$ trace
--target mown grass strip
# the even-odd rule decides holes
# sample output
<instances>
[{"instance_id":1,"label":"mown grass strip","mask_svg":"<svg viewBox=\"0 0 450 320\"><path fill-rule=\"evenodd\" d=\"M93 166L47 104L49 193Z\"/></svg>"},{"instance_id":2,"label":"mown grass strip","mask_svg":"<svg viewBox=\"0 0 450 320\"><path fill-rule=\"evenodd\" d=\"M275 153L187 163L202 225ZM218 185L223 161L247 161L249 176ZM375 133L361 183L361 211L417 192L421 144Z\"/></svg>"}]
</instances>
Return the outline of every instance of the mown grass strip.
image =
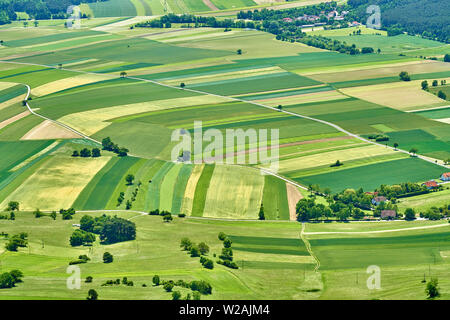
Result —
<instances>
[{"instance_id":1,"label":"mown grass strip","mask_svg":"<svg viewBox=\"0 0 450 320\"><path fill-rule=\"evenodd\" d=\"M173 195L172 203L172 207L171 211L173 214L177 214L181 213L181 208L186 188L189 179L191 175L192 171L194 167L193 165L183 165L178 175L177 180L175 184Z\"/></svg>"},{"instance_id":2,"label":"mown grass strip","mask_svg":"<svg viewBox=\"0 0 450 320\"><path fill-rule=\"evenodd\" d=\"M155 175L148 189L147 200L145 206L145 211L154 210L159 209L160 199L160 195L161 185L165 176L174 165L174 163L170 162L166 162Z\"/></svg>"}]
</instances>

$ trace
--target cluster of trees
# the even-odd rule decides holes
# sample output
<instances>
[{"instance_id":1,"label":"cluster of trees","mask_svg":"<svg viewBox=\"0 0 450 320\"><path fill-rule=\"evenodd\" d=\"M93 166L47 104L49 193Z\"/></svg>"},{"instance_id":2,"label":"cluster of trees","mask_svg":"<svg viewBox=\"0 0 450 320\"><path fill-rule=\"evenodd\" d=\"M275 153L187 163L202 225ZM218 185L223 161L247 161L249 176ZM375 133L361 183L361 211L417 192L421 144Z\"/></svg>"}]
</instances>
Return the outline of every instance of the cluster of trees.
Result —
<instances>
[{"instance_id":1,"label":"cluster of trees","mask_svg":"<svg viewBox=\"0 0 450 320\"><path fill-rule=\"evenodd\" d=\"M420 217L432 220L439 220L450 216L450 204L448 204L441 207L432 207L426 211L422 213L421 211L420 216Z\"/></svg>"},{"instance_id":2,"label":"cluster of trees","mask_svg":"<svg viewBox=\"0 0 450 320\"><path fill-rule=\"evenodd\" d=\"M183 280L179 280L175 281L171 280L161 280L159 275L154 275L152 281L154 286L158 286L162 285L166 292L172 292L173 288L177 286L193 290L192 295L188 293L183 300L200 300L202 294L207 295L212 293L212 286L207 282L202 280L198 281L187 282ZM175 290L172 295L173 300L181 300L181 293Z\"/></svg>"},{"instance_id":3,"label":"cluster of trees","mask_svg":"<svg viewBox=\"0 0 450 320\"><path fill-rule=\"evenodd\" d=\"M94 241L95 243L96 237L92 232L83 231L85 230L76 229L72 234L69 240L71 246L82 246L80 245L87 246L91 246Z\"/></svg>"},{"instance_id":4,"label":"cluster of trees","mask_svg":"<svg viewBox=\"0 0 450 320\"><path fill-rule=\"evenodd\" d=\"M40 218L44 216L46 216L46 214L45 214L38 209L36 209L33 213L35 217L36 218ZM57 215L55 211L53 211L48 215L54 220L56 220Z\"/></svg>"},{"instance_id":5,"label":"cluster of trees","mask_svg":"<svg viewBox=\"0 0 450 320\"><path fill-rule=\"evenodd\" d=\"M19 270L16 269L9 272L7 272L0 274L0 289L10 288L15 287L16 283L18 283L22 282L23 273Z\"/></svg>"},{"instance_id":6,"label":"cluster of trees","mask_svg":"<svg viewBox=\"0 0 450 320\"><path fill-rule=\"evenodd\" d=\"M106 0L0 0L0 24L7 24L20 19L15 12L26 12L31 17L36 20L51 19L64 19L68 18L67 10L70 5L78 5L82 2L85 3L101 1L108 1ZM87 18L90 16L82 13L82 18Z\"/></svg>"},{"instance_id":7,"label":"cluster of trees","mask_svg":"<svg viewBox=\"0 0 450 320\"><path fill-rule=\"evenodd\" d=\"M106 251L103 255L103 262L106 263L112 263L114 259L113 255L111 253L107 252Z\"/></svg>"},{"instance_id":8,"label":"cluster of trees","mask_svg":"<svg viewBox=\"0 0 450 320\"><path fill-rule=\"evenodd\" d=\"M14 212L15 211L19 211L20 207L20 206L19 202L15 201L10 201L7 206L6 211Z\"/></svg>"},{"instance_id":9,"label":"cluster of trees","mask_svg":"<svg viewBox=\"0 0 450 320\"><path fill-rule=\"evenodd\" d=\"M106 286L119 285L121 284L127 286L134 286L134 282L130 280L129 281L127 277L123 277L122 280L118 279L114 280L108 280L100 286Z\"/></svg>"},{"instance_id":10,"label":"cluster of trees","mask_svg":"<svg viewBox=\"0 0 450 320\"><path fill-rule=\"evenodd\" d=\"M232 243L232 240L227 237L225 233L221 232L218 235L218 239L223 242L223 246L221 254L219 255L219 259L217 263L233 269L238 269L238 265L233 260L233 252L231 247Z\"/></svg>"},{"instance_id":11,"label":"cluster of trees","mask_svg":"<svg viewBox=\"0 0 450 320\"><path fill-rule=\"evenodd\" d=\"M75 150L73 151L72 156L73 157L78 157L87 158L92 156L92 157L96 158L101 156L101 153L99 148L93 148L92 151L87 148L84 148L80 150L82 151Z\"/></svg>"},{"instance_id":12,"label":"cluster of trees","mask_svg":"<svg viewBox=\"0 0 450 320\"><path fill-rule=\"evenodd\" d=\"M4 214L6 215L0 215L0 220L15 220L15 214L12 210L9 214L10 215Z\"/></svg>"},{"instance_id":13,"label":"cluster of trees","mask_svg":"<svg viewBox=\"0 0 450 320\"><path fill-rule=\"evenodd\" d=\"M408 72L404 71L401 71L399 74L399 79L403 81L411 81L411 78Z\"/></svg>"},{"instance_id":14,"label":"cluster of trees","mask_svg":"<svg viewBox=\"0 0 450 320\"><path fill-rule=\"evenodd\" d=\"M126 241L133 240L136 238L136 226L134 222L115 216L113 217L109 216L103 215L95 218L87 215L83 216L80 221L80 230L89 233L98 234L102 243L109 244Z\"/></svg>"},{"instance_id":15,"label":"cluster of trees","mask_svg":"<svg viewBox=\"0 0 450 320\"><path fill-rule=\"evenodd\" d=\"M70 265L82 264L86 263L91 260L90 259L87 255L80 255L78 258L78 259L70 261L69 264Z\"/></svg>"},{"instance_id":16,"label":"cluster of trees","mask_svg":"<svg viewBox=\"0 0 450 320\"><path fill-rule=\"evenodd\" d=\"M367 137L371 140L375 140L377 142L385 142L390 140L391 139L387 136L382 134L372 134Z\"/></svg>"},{"instance_id":17,"label":"cluster of trees","mask_svg":"<svg viewBox=\"0 0 450 320\"><path fill-rule=\"evenodd\" d=\"M126 201L126 210L130 210L132 207L133 203L136 199L138 193L142 184L143 183L139 180L135 189L132 193L132 194L131 198ZM136 177L132 174L128 174L125 179L127 187L133 185L135 178ZM117 207L121 205L125 199L125 193L121 191L117 200Z\"/></svg>"},{"instance_id":18,"label":"cluster of trees","mask_svg":"<svg viewBox=\"0 0 450 320\"><path fill-rule=\"evenodd\" d=\"M102 140L102 144L103 150L105 150L113 152L117 154L118 156L123 157L127 156L129 151L129 150L123 147L119 147L117 144L113 143L109 136L107 137Z\"/></svg>"},{"instance_id":19,"label":"cluster of trees","mask_svg":"<svg viewBox=\"0 0 450 320\"><path fill-rule=\"evenodd\" d=\"M405 32L412 35L421 35L422 37L436 40L448 43L450 42L450 15L447 13L450 12L450 3L446 0L421 1L413 0L350 0L346 2L352 10L352 15L354 15L356 20L362 23L366 22L369 16L366 12L367 7L374 4L380 6L382 17L382 27L388 31L388 35L396 35Z\"/></svg>"},{"instance_id":20,"label":"cluster of trees","mask_svg":"<svg viewBox=\"0 0 450 320\"><path fill-rule=\"evenodd\" d=\"M70 220L72 219L74 214L76 214L76 212L74 208L71 208L67 209L60 209L59 213L62 215L62 219L65 220Z\"/></svg>"},{"instance_id":21,"label":"cluster of trees","mask_svg":"<svg viewBox=\"0 0 450 320\"><path fill-rule=\"evenodd\" d=\"M7 251L11 251L15 252L18 251L19 246L23 248L28 246L28 234L24 232L21 232L21 233L14 235L7 240L9 241L5 244L5 248Z\"/></svg>"},{"instance_id":22,"label":"cluster of trees","mask_svg":"<svg viewBox=\"0 0 450 320\"><path fill-rule=\"evenodd\" d=\"M171 222L173 219L172 214L168 211L164 211L166 210L159 211L159 209L156 209L149 212L149 215L157 215L162 216L164 222ZM177 215L179 216L177 217L184 218L186 215L182 213L181 213Z\"/></svg>"},{"instance_id":23,"label":"cluster of trees","mask_svg":"<svg viewBox=\"0 0 450 320\"><path fill-rule=\"evenodd\" d=\"M183 250L188 252L189 253L191 257L200 257L200 262L202 266L208 269L213 269L214 267L214 263L212 260L205 257L209 252L209 247L206 243L202 242L197 245L192 242L189 238L182 238L180 242L180 246Z\"/></svg>"}]
</instances>

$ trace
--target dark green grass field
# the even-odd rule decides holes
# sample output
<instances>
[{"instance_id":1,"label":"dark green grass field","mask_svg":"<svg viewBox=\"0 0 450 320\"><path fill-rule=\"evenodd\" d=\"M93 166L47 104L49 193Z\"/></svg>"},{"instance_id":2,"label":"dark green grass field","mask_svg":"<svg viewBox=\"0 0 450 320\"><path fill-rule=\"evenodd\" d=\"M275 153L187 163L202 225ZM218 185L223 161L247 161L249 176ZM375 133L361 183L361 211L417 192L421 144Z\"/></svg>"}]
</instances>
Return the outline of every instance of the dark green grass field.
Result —
<instances>
[{"instance_id":1,"label":"dark green grass field","mask_svg":"<svg viewBox=\"0 0 450 320\"><path fill-rule=\"evenodd\" d=\"M187 87L206 92L224 95L234 95L265 91L291 88L316 85L321 83L311 79L290 73L276 73L278 74L265 75L239 79L227 80L214 83L215 82L192 85L187 84Z\"/></svg>"},{"instance_id":2,"label":"dark green grass field","mask_svg":"<svg viewBox=\"0 0 450 320\"><path fill-rule=\"evenodd\" d=\"M25 86L21 85L17 85L12 87L11 87L4 90L0 91L0 103L1 103L14 98L27 92L27 88Z\"/></svg>"},{"instance_id":3,"label":"dark green grass field","mask_svg":"<svg viewBox=\"0 0 450 320\"><path fill-rule=\"evenodd\" d=\"M192 212L192 216L202 217L205 205L207 193L209 187L210 181L214 171L215 165L205 165L199 180L197 184L195 192L194 197Z\"/></svg>"},{"instance_id":4,"label":"dark green grass field","mask_svg":"<svg viewBox=\"0 0 450 320\"><path fill-rule=\"evenodd\" d=\"M9 47L20 47L46 43L63 40L72 39L88 36L98 35L105 34L97 31L89 30L84 30L82 31L70 31L60 32L53 34L44 36L36 37L31 37L17 40L5 41L4 44Z\"/></svg>"},{"instance_id":5,"label":"dark green grass field","mask_svg":"<svg viewBox=\"0 0 450 320\"><path fill-rule=\"evenodd\" d=\"M263 194L263 198L262 202L264 206L264 213L265 219L270 220L289 220L289 209L288 205L287 196L286 183L276 177L267 175L265 177L265 181Z\"/></svg>"},{"instance_id":6,"label":"dark green grass field","mask_svg":"<svg viewBox=\"0 0 450 320\"><path fill-rule=\"evenodd\" d=\"M328 187L334 192L339 192L347 188L352 188L357 189L361 187L367 191L371 191L383 184L388 185L398 184L404 182L420 182L438 178L441 174L445 172L445 168L423 161L417 158L409 158L407 159L395 160L347 169L343 166L341 170L334 172L323 174L294 178L298 182L304 185L314 184L318 184L322 187Z\"/></svg>"}]
</instances>

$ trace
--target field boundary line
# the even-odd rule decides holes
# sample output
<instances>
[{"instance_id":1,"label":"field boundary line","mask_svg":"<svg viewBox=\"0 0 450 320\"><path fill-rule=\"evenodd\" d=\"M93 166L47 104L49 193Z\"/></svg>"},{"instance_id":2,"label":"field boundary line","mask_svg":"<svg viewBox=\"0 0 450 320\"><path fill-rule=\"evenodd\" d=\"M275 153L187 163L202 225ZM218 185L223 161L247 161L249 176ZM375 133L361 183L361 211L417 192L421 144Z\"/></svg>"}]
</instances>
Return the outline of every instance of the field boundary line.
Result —
<instances>
[{"instance_id":1,"label":"field boundary line","mask_svg":"<svg viewBox=\"0 0 450 320\"><path fill-rule=\"evenodd\" d=\"M305 231L305 224L306 223L302 222L302 226L301 230L300 235L301 240L303 241L307 250L311 256L315 261L316 267L315 265L314 271L317 272L320 267L320 262L316 255L313 253L312 248L308 240L306 239L304 229Z\"/></svg>"},{"instance_id":2,"label":"field boundary line","mask_svg":"<svg viewBox=\"0 0 450 320\"><path fill-rule=\"evenodd\" d=\"M379 233L400 232L405 231L416 230L429 229L442 227L446 226L450 226L450 223L446 223L444 224L434 225L428 226L424 226L405 228L393 229L383 230L361 231L354 231L356 232L348 231L341 231L319 232L304 232L305 235L316 235L337 234L373 234Z\"/></svg>"},{"instance_id":3,"label":"field boundary line","mask_svg":"<svg viewBox=\"0 0 450 320\"><path fill-rule=\"evenodd\" d=\"M301 118L324 124L357 139L367 143L383 147L412 156L408 151L386 145L369 140L351 132L333 123L323 120L303 115L289 111L284 110L280 110L276 107L272 107L259 103L217 94L205 92L198 90L169 85L153 80L130 76L126 78L155 84L160 86L185 91L222 98L227 98L235 101L252 104L252 105L259 106L274 111L280 112ZM79 73L88 74L99 75L99 73L79 70L73 70L40 64L27 63L1 60L0 62L15 64L32 65L62 70ZM450 166L438 163L425 157L416 154L415 157L441 167L448 169ZM62 124L55 120L49 119L32 111L27 102L27 106L32 113L55 123L63 126L73 132L80 134L74 129ZM81 136L98 143L99 142L81 133ZM120 75L111 75L112 78L120 78ZM27 101L31 90L27 84L29 91L26 99Z\"/></svg>"}]
</instances>

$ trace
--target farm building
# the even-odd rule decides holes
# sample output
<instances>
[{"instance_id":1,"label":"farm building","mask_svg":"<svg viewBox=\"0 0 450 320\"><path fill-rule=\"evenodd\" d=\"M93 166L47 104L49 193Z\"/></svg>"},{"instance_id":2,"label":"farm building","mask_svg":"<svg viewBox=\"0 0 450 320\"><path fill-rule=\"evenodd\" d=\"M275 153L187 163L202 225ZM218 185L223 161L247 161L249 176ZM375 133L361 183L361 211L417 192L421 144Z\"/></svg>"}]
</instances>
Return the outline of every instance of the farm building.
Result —
<instances>
[{"instance_id":1,"label":"farm building","mask_svg":"<svg viewBox=\"0 0 450 320\"><path fill-rule=\"evenodd\" d=\"M428 181L422 184L424 186L428 189L430 190L431 189L437 188L438 186L438 184L433 180L429 181Z\"/></svg>"},{"instance_id":2,"label":"farm building","mask_svg":"<svg viewBox=\"0 0 450 320\"><path fill-rule=\"evenodd\" d=\"M386 202L387 200L387 198L383 196L378 196L372 199L372 204L377 205L378 205L382 202Z\"/></svg>"},{"instance_id":3,"label":"farm building","mask_svg":"<svg viewBox=\"0 0 450 320\"><path fill-rule=\"evenodd\" d=\"M381 213L381 218L384 219L393 219L395 218L397 214L395 210L383 210Z\"/></svg>"},{"instance_id":4,"label":"farm building","mask_svg":"<svg viewBox=\"0 0 450 320\"><path fill-rule=\"evenodd\" d=\"M448 172L443 174L442 174L440 178L441 180L446 181L450 181L450 172Z\"/></svg>"}]
</instances>

